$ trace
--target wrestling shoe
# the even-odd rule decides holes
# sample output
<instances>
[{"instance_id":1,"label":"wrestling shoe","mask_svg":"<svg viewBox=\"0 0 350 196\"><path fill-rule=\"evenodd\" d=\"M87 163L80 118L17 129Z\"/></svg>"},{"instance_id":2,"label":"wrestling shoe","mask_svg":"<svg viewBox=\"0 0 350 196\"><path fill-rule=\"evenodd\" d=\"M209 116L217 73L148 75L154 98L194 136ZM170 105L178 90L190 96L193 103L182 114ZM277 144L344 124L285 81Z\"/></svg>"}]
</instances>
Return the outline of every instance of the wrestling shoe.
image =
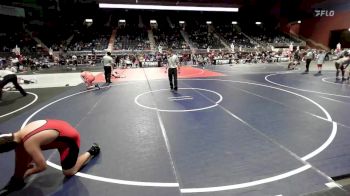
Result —
<instances>
[{"instance_id":1,"label":"wrestling shoe","mask_svg":"<svg viewBox=\"0 0 350 196\"><path fill-rule=\"evenodd\" d=\"M4 188L0 190L1 195L3 194L5 195L18 190L22 189L26 185L23 179L21 178L15 177L13 176Z\"/></svg>"},{"instance_id":2,"label":"wrestling shoe","mask_svg":"<svg viewBox=\"0 0 350 196\"><path fill-rule=\"evenodd\" d=\"M98 144L97 143L93 143L92 147L86 152L88 152L93 156L97 156L100 152L100 148Z\"/></svg>"}]
</instances>

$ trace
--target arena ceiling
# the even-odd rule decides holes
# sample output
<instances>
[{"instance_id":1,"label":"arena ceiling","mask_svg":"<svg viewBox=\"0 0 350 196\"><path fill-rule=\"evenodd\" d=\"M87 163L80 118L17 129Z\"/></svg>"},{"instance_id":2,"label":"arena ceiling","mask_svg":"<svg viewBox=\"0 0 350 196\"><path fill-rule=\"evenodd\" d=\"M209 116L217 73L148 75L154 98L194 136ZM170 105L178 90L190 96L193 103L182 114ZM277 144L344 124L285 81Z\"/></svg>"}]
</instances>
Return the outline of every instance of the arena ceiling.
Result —
<instances>
[{"instance_id":1,"label":"arena ceiling","mask_svg":"<svg viewBox=\"0 0 350 196\"><path fill-rule=\"evenodd\" d=\"M315 7L327 8L327 6L349 2L349 0L1 0L1 4L27 8L29 3L35 6L41 6L46 13L52 13L52 18L56 15L67 15L77 13L75 14L88 17L93 13L96 15L99 3L130 4L159 5L186 6L225 7L232 7L239 8L239 12L233 15L239 19L265 19L269 22L271 16L278 18L285 18L290 21L313 17L313 14ZM59 10L60 13L54 12L51 10L54 9Z\"/></svg>"}]
</instances>

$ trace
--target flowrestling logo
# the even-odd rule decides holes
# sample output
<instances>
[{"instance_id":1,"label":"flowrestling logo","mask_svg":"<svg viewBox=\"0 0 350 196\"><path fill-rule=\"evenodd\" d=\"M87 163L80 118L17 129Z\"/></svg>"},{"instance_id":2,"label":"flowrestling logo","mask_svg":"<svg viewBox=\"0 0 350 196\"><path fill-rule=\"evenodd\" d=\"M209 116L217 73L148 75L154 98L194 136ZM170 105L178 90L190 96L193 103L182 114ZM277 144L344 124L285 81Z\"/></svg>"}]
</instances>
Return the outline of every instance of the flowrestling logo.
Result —
<instances>
[{"instance_id":1,"label":"flowrestling logo","mask_svg":"<svg viewBox=\"0 0 350 196\"><path fill-rule=\"evenodd\" d=\"M323 17L321 16L331 17L335 15L335 11L334 10L322 9L315 9L314 11L315 17Z\"/></svg>"}]
</instances>

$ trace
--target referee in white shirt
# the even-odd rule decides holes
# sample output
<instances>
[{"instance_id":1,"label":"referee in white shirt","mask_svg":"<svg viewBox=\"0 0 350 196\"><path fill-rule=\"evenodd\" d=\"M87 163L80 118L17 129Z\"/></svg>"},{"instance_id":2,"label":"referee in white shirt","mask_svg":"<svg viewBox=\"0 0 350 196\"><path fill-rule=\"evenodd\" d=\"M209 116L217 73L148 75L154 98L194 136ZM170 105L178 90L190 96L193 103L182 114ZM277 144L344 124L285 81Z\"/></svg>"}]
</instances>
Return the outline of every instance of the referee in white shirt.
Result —
<instances>
[{"instance_id":1,"label":"referee in white shirt","mask_svg":"<svg viewBox=\"0 0 350 196\"><path fill-rule=\"evenodd\" d=\"M102 61L103 67L104 65L105 79L106 83L109 84L111 83L111 73L113 69L113 66L114 62L112 57L111 56L111 52L107 52L107 53L104 57L103 55Z\"/></svg>"},{"instance_id":2,"label":"referee in white shirt","mask_svg":"<svg viewBox=\"0 0 350 196\"><path fill-rule=\"evenodd\" d=\"M12 82L17 90L24 96L28 95L27 94L24 90L18 83L16 74L8 70L0 70L0 102L2 98L2 90L5 85L11 82Z\"/></svg>"},{"instance_id":3,"label":"referee in white shirt","mask_svg":"<svg viewBox=\"0 0 350 196\"><path fill-rule=\"evenodd\" d=\"M308 73L309 72L309 68L310 64L313 59L313 53L311 49L310 48L305 57L306 61L306 68L305 73Z\"/></svg>"},{"instance_id":4,"label":"referee in white shirt","mask_svg":"<svg viewBox=\"0 0 350 196\"><path fill-rule=\"evenodd\" d=\"M175 90L176 91L178 90L177 81L177 71L181 70L180 69L179 64L179 60L177 55L173 53L173 52L171 49L169 50L170 56L168 59L168 63L167 66L169 82L170 82L170 86L171 90ZM173 81L174 79L174 83Z\"/></svg>"}]
</instances>

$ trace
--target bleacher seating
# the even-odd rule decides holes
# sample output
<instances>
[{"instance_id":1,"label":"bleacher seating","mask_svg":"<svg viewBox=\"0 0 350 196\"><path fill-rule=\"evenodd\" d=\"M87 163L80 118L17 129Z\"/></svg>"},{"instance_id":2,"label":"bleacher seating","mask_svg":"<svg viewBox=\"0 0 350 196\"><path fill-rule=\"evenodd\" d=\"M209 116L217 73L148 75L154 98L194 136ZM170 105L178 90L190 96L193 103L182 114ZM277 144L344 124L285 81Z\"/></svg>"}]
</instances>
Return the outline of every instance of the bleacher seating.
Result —
<instances>
[{"instance_id":1,"label":"bleacher seating","mask_svg":"<svg viewBox=\"0 0 350 196\"><path fill-rule=\"evenodd\" d=\"M152 29L156 43L156 46L162 46L162 48L167 49L169 48L174 49L189 49L189 45L186 42L182 36L180 32L180 27L174 25L173 27L169 27L169 25L165 25L167 26L156 28L158 29Z\"/></svg>"},{"instance_id":2,"label":"bleacher seating","mask_svg":"<svg viewBox=\"0 0 350 196\"><path fill-rule=\"evenodd\" d=\"M217 49L225 47L221 44L220 40L213 35L213 32L209 32L208 30L208 26L206 25L198 25L192 24L191 26L187 28L187 32L189 36L190 41L191 41L193 46L199 49L207 49L208 47L212 49Z\"/></svg>"},{"instance_id":3,"label":"bleacher seating","mask_svg":"<svg viewBox=\"0 0 350 196\"><path fill-rule=\"evenodd\" d=\"M139 27L135 24L128 24L124 26L118 27L116 35L115 45L115 49L120 50L149 50L150 48L150 44L148 38L148 34L145 28L141 28Z\"/></svg>"},{"instance_id":4,"label":"bleacher seating","mask_svg":"<svg viewBox=\"0 0 350 196\"><path fill-rule=\"evenodd\" d=\"M289 46L291 42L292 43L297 43L298 41L292 38L285 35L272 27L268 28L262 25L255 25L251 24L253 25L245 25L243 29L243 32L260 44L263 45L272 45Z\"/></svg>"},{"instance_id":5,"label":"bleacher seating","mask_svg":"<svg viewBox=\"0 0 350 196\"><path fill-rule=\"evenodd\" d=\"M240 28L236 25L232 26L233 25L221 25L223 26L218 26L215 28L216 32L222 36L229 44L231 44L233 43L235 47L249 48L253 48L254 46L254 44L246 37L240 32Z\"/></svg>"}]
</instances>

